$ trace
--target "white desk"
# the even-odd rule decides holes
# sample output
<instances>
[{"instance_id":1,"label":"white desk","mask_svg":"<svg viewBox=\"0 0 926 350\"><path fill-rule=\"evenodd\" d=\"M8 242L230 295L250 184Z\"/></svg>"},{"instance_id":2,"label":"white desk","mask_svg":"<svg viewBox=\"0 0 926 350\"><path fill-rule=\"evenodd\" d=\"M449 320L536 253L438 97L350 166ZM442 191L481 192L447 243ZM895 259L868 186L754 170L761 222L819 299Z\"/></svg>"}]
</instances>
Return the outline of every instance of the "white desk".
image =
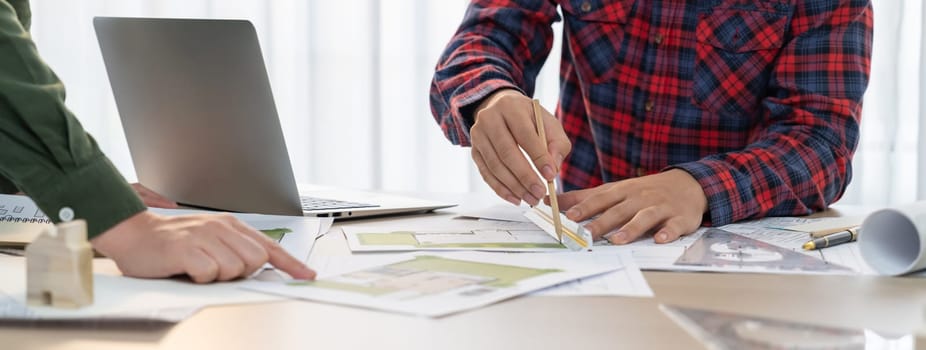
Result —
<instances>
[{"instance_id":1,"label":"white desk","mask_svg":"<svg viewBox=\"0 0 926 350\"><path fill-rule=\"evenodd\" d=\"M439 319L420 318L311 302L299 301L208 308L174 327L155 329L65 328L58 327L0 326L0 349L225 349L437 349L615 349L696 349L704 347L657 309L660 303L753 314L759 316L816 323L832 326L875 329L881 332L908 333L919 325L926 303L926 279L908 278L644 272L656 298L592 297L522 297L484 308ZM341 234L329 234L319 240L314 254L349 254ZM374 223L380 220L411 220L405 217L354 221L348 223ZM451 216L456 209L425 217ZM468 201L470 207L484 205L485 201Z\"/></svg>"}]
</instances>

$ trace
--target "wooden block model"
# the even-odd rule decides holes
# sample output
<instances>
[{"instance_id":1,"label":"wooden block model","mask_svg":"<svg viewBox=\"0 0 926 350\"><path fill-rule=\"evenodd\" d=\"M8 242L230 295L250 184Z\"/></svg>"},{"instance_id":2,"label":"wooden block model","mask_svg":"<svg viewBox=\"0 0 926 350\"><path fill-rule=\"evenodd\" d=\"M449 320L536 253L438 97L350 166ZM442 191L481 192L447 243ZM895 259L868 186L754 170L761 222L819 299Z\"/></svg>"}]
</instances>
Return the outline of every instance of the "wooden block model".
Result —
<instances>
[{"instance_id":1,"label":"wooden block model","mask_svg":"<svg viewBox=\"0 0 926 350\"><path fill-rule=\"evenodd\" d=\"M93 303L92 249L87 239L87 229L85 220L76 220L62 223L47 229L25 248L27 275L27 301L29 305L46 306L61 308L79 308Z\"/></svg>"}]
</instances>

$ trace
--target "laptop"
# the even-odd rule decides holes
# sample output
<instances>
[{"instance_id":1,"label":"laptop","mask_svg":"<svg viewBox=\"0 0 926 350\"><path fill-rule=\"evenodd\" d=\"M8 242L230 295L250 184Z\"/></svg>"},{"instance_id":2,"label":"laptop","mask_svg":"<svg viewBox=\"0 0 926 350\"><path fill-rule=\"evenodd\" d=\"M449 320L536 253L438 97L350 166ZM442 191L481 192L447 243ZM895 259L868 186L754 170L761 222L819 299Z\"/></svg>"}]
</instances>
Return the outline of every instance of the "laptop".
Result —
<instances>
[{"instance_id":1,"label":"laptop","mask_svg":"<svg viewBox=\"0 0 926 350\"><path fill-rule=\"evenodd\" d=\"M140 183L186 206L229 211L284 215L301 215L343 218L405 213L420 213L453 206L452 204L381 194L308 186L297 188L255 29L248 20L227 20L128 18L95 17L94 25L132 158Z\"/></svg>"}]
</instances>

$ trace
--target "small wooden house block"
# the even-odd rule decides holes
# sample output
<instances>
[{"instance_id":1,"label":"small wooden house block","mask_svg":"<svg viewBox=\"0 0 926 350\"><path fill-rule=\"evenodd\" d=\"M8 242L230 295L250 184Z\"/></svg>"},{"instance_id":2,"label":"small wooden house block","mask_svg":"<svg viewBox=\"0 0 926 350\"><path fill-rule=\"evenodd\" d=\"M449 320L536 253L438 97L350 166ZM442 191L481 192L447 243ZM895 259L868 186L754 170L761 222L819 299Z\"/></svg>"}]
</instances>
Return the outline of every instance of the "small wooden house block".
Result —
<instances>
[{"instance_id":1,"label":"small wooden house block","mask_svg":"<svg viewBox=\"0 0 926 350\"><path fill-rule=\"evenodd\" d=\"M93 300L92 249L87 239L87 229L85 220L76 220L58 224L56 227L46 229L43 233L27 246L25 251L27 272L27 301L29 305L46 306L61 308L77 308L92 304Z\"/></svg>"}]
</instances>

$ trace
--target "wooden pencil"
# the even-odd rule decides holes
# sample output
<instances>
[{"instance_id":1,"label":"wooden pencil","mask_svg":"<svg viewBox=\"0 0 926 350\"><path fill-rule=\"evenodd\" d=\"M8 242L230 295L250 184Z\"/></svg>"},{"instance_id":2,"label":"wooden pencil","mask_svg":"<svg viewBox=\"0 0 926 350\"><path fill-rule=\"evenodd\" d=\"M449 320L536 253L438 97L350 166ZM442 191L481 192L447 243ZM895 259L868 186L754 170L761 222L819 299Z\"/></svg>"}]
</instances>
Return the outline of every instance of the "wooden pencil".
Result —
<instances>
[{"instance_id":1,"label":"wooden pencil","mask_svg":"<svg viewBox=\"0 0 926 350\"><path fill-rule=\"evenodd\" d=\"M554 228L558 239L562 242L562 226L555 185L554 180L546 180L552 210L551 217L553 218ZM534 99L532 104L537 130L543 145L545 152L549 152L546 140L541 111L541 106L538 99Z\"/></svg>"}]
</instances>

